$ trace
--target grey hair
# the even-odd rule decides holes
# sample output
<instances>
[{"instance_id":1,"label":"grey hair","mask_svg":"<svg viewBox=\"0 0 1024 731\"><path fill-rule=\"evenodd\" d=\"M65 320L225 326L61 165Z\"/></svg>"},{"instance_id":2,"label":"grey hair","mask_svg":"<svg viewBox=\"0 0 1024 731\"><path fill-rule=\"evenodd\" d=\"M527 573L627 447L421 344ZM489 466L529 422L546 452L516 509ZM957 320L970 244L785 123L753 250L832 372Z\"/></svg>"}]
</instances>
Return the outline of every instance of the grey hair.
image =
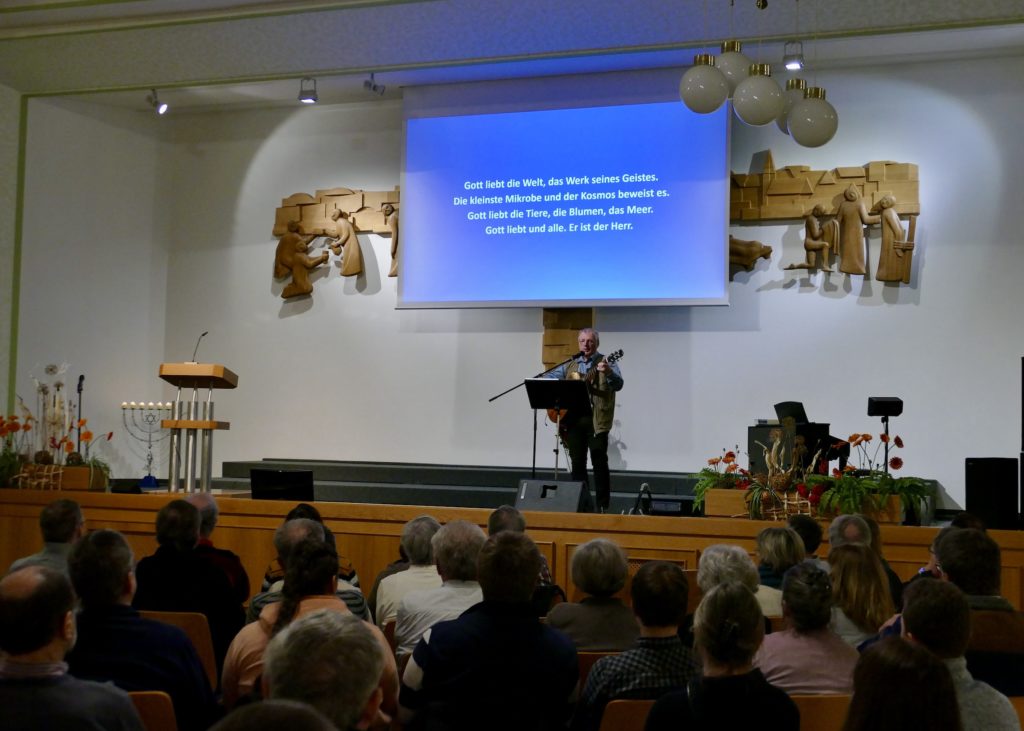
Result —
<instances>
[{"instance_id":1,"label":"grey hair","mask_svg":"<svg viewBox=\"0 0 1024 731\"><path fill-rule=\"evenodd\" d=\"M281 698L305 702L324 714L340 729L349 729L357 722L378 685L385 665L383 648L366 623L353 614L322 610L294 621L269 642L264 657L264 671L272 698Z\"/></svg>"},{"instance_id":2,"label":"grey hair","mask_svg":"<svg viewBox=\"0 0 1024 731\"><path fill-rule=\"evenodd\" d=\"M574 584L585 593L600 597L608 597L619 591L624 585L628 571L627 556L619 545L608 539L596 538L583 544L576 549L571 560L571 577Z\"/></svg>"},{"instance_id":3,"label":"grey hair","mask_svg":"<svg viewBox=\"0 0 1024 731\"><path fill-rule=\"evenodd\" d=\"M412 565L431 565L433 561L432 539L441 527L440 523L433 517L428 515L423 515L415 518L406 523L403 529L401 537L401 545Z\"/></svg>"},{"instance_id":4,"label":"grey hair","mask_svg":"<svg viewBox=\"0 0 1024 731\"><path fill-rule=\"evenodd\" d=\"M464 520L453 520L441 527L432 537L431 544L434 558L440 572L447 579L467 581L475 581L477 577L477 563L480 550L486 540L486 536L479 526Z\"/></svg>"},{"instance_id":5,"label":"grey hair","mask_svg":"<svg viewBox=\"0 0 1024 731\"><path fill-rule=\"evenodd\" d=\"M871 546L871 533L869 525L859 516L851 514L837 516L829 526L829 537L830 549L852 543L856 543ZM854 526L860 538L846 538L846 531L849 526Z\"/></svg>"},{"instance_id":6,"label":"grey hair","mask_svg":"<svg viewBox=\"0 0 1024 731\"><path fill-rule=\"evenodd\" d=\"M762 563L770 567L773 571L781 573L804 560L805 552L803 541L794 529L787 527L768 527L759 532L756 539L759 557Z\"/></svg>"},{"instance_id":7,"label":"grey hair","mask_svg":"<svg viewBox=\"0 0 1024 731\"><path fill-rule=\"evenodd\" d=\"M297 518L282 523L275 532L274 539L274 544L280 563L286 568L289 557L294 547L307 538L312 538L319 541L325 541L325 530L322 524L310 519L302 518Z\"/></svg>"},{"instance_id":8,"label":"grey hair","mask_svg":"<svg viewBox=\"0 0 1024 731\"><path fill-rule=\"evenodd\" d=\"M592 327L586 327L579 330L578 335L582 335L584 333L591 333L595 340L596 345L600 346L600 334L598 330Z\"/></svg>"},{"instance_id":9,"label":"grey hair","mask_svg":"<svg viewBox=\"0 0 1024 731\"><path fill-rule=\"evenodd\" d=\"M760 582L758 571L748 553L738 546L727 544L715 544L706 548L701 554L698 567L697 582L702 592L707 593L714 587L725 582L737 582L744 585L752 592L756 592Z\"/></svg>"},{"instance_id":10,"label":"grey hair","mask_svg":"<svg viewBox=\"0 0 1024 731\"><path fill-rule=\"evenodd\" d=\"M200 535L207 539L212 533L217 523L219 515L219 509L216 501L214 497L208 493L198 492L190 495L186 500L198 509L200 514Z\"/></svg>"}]
</instances>

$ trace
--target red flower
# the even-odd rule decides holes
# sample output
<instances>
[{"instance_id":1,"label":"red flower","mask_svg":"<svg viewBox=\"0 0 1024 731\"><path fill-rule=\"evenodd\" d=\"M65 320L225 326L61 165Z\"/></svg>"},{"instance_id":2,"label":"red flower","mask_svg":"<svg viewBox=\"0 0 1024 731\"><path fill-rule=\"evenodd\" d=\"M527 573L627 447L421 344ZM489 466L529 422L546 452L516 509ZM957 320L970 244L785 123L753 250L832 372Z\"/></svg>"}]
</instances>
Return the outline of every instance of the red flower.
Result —
<instances>
[{"instance_id":1,"label":"red flower","mask_svg":"<svg viewBox=\"0 0 1024 731\"><path fill-rule=\"evenodd\" d=\"M837 468L833 468L832 471L832 476L835 477L840 477L841 473L839 469Z\"/></svg>"},{"instance_id":2,"label":"red flower","mask_svg":"<svg viewBox=\"0 0 1024 731\"><path fill-rule=\"evenodd\" d=\"M903 465L903 460L897 456L893 456L889 462L889 466L894 470L899 470Z\"/></svg>"},{"instance_id":3,"label":"red flower","mask_svg":"<svg viewBox=\"0 0 1024 731\"><path fill-rule=\"evenodd\" d=\"M809 494L807 486L803 483L796 484L796 490L798 494L802 497L806 499Z\"/></svg>"},{"instance_id":4,"label":"red flower","mask_svg":"<svg viewBox=\"0 0 1024 731\"><path fill-rule=\"evenodd\" d=\"M735 462L736 456L735 452L731 451L727 451L721 460L727 464L731 464Z\"/></svg>"},{"instance_id":5,"label":"red flower","mask_svg":"<svg viewBox=\"0 0 1024 731\"><path fill-rule=\"evenodd\" d=\"M749 480L739 480L736 484L736 488L741 490L745 490L749 488L750 484L751 484Z\"/></svg>"},{"instance_id":6,"label":"red flower","mask_svg":"<svg viewBox=\"0 0 1024 731\"><path fill-rule=\"evenodd\" d=\"M809 503L813 506L817 506L820 502L821 496L820 494L816 494L812 492L808 498Z\"/></svg>"},{"instance_id":7,"label":"red flower","mask_svg":"<svg viewBox=\"0 0 1024 731\"><path fill-rule=\"evenodd\" d=\"M880 441L887 444L890 440L890 437L886 434L882 433L879 437Z\"/></svg>"},{"instance_id":8,"label":"red flower","mask_svg":"<svg viewBox=\"0 0 1024 731\"><path fill-rule=\"evenodd\" d=\"M819 498L823 494L825 490L825 486L819 483L812 488L810 492L810 496Z\"/></svg>"},{"instance_id":9,"label":"red flower","mask_svg":"<svg viewBox=\"0 0 1024 731\"><path fill-rule=\"evenodd\" d=\"M896 447L901 448L903 448L904 444L903 441L900 436L897 435L894 439L894 443Z\"/></svg>"}]
</instances>

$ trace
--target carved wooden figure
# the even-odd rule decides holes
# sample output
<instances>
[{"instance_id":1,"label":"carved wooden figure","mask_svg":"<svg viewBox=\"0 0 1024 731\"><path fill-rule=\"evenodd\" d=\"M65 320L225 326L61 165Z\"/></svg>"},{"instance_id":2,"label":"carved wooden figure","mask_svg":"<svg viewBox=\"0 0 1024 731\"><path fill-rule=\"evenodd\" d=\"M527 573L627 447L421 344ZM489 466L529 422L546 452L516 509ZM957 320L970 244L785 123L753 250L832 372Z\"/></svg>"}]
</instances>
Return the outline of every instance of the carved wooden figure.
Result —
<instances>
[{"instance_id":1,"label":"carved wooden figure","mask_svg":"<svg viewBox=\"0 0 1024 731\"><path fill-rule=\"evenodd\" d=\"M819 268L824 272L831 272L828 259L830 250L835 250L838 242L838 225L835 220L830 220L822 224L820 219L826 215L826 209L818 203L811 212L804 215L805 223L805 235L804 239L805 259L804 263L796 263L786 266L785 270L810 270ZM820 256L820 264L817 262Z\"/></svg>"},{"instance_id":2,"label":"carved wooden figure","mask_svg":"<svg viewBox=\"0 0 1024 731\"><path fill-rule=\"evenodd\" d=\"M894 195L885 195L878 202L882 226L881 249L876 275L878 281L910 283L910 270L914 245L912 238L906 235L894 206L896 202Z\"/></svg>"},{"instance_id":3,"label":"carved wooden figure","mask_svg":"<svg viewBox=\"0 0 1024 731\"><path fill-rule=\"evenodd\" d=\"M729 265L736 266L750 272L759 258L770 260L772 253L772 247L766 245L761 242L753 240L741 240L734 238L730 233L729 240ZM730 272L730 279L733 277Z\"/></svg>"},{"instance_id":4,"label":"carved wooden figure","mask_svg":"<svg viewBox=\"0 0 1024 731\"><path fill-rule=\"evenodd\" d=\"M865 225L880 223L880 216L869 214L856 186L850 184L844 192L844 199L839 205L835 220L839 227L839 253L840 257L839 268L842 273L865 275L866 271L866 248L864 230Z\"/></svg>"},{"instance_id":5,"label":"carved wooden figure","mask_svg":"<svg viewBox=\"0 0 1024 731\"><path fill-rule=\"evenodd\" d=\"M397 258L399 242L399 221L397 209L390 203L386 203L382 208L392 239L391 244L391 253L392 259L391 266L388 277L396 277L398 274L398 258Z\"/></svg>"},{"instance_id":6,"label":"carved wooden figure","mask_svg":"<svg viewBox=\"0 0 1024 731\"><path fill-rule=\"evenodd\" d=\"M363 271L363 261L359 242L355 229L350 220L349 214L339 209L335 209L331 214L331 218L334 222L334 238L328 241L328 245L335 255L342 255L341 275L346 276L360 275Z\"/></svg>"},{"instance_id":7,"label":"carved wooden figure","mask_svg":"<svg viewBox=\"0 0 1024 731\"><path fill-rule=\"evenodd\" d=\"M307 253L309 243L318 236L299 233L299 222L294 220L287 223L287 232L281 237L276 250L273 276L280 279L291 275L292 280L283 290L282 297L286 299L312 293L312 286L307 271L326 262L329 257L328 251L323 251L318 258L310 258Z\"/></svg>"}]
</instances>

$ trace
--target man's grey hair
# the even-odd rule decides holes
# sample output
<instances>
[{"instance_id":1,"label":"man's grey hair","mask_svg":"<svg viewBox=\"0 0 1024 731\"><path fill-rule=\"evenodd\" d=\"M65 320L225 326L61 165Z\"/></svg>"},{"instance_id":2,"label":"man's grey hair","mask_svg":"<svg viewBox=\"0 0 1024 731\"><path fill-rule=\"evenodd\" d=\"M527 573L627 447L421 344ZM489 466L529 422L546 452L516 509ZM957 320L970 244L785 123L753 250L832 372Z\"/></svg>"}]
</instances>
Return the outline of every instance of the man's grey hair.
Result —
<instances>
[{"instance_id":1,"label":"man's grey hair","mask_svg":"<svg viewBox=\"0 0 1024 731\"><path fill-rule=\"evenodd\" d=\"M219 509L216 501L214 497L208 493L198 492L190 495L186 500L198 509L200 514L200 535L205 538L209 538L216 526L219 515Z\"/></svg>"},{"instance_id":2,"label":"man's grey hair","mask_svg":"<svg viewBox=\"0 0 1024 731\"><path fill-rule=\"evenodd\" d=\"M829 526L829 536L830 548L855 543L871 546L871 533L869 525L859 516L851 514L837 516ZM855 535L849 536L850 531Z\"/></svg>"},{"instance_id":3,"label":"man's grey hair","mask_svg":"<svg viewBox=\"0 0 1024 731\"><path fill-rule=\"evenodd\" d=\"M289 556L296 545L308 538L320 541L325 541L325 534L323 525L311 519L297 518L283 523L276 529L274 537L274 544L280 564L286 568Z\"/></svg>"},{"instance_id":4,"label":"man's grey hair","mask_svg":"<svg viewBox=\"0 0 1024 731\"><path fill-rule=\"evenodd\" d=\"M432 565L434 561L432 546L432 539L441 527L440 523L430 515L423 515L415 518L406 523L403 529L401 537L401 544L411 565Z\"/></svg>"},{"instance_id":5,"label":"man's grey hair","mask_svg":"<svg viewBox=\"0 0 1024 731\"><path fill-rule=\"evenodd\" d=\"M736 582L745 586L753 592L757 591L760 581L757 569L750 555L739 546L727 544L714 544L703 550L701 554L698 567L697 584L705 595L714 587L727 582Z\"/></svg>"},{"instance_id":6,"label":"man's grey hair","mask_svg":"<svg viewBox=\"0 0 1024 731\"><path fill-rule=\"evenodd\" d=\"M454 520L446 524L435 533L431 540L433 555L439 571L448 580L475 581L477 577L477 563L480 550L486 540L486 536L479 526L464 520Z\"/></svg>"},{"instance_id":7,"label":"man's grey hair","mask_svg":"<svg viewBox=\"0 0 1024 731\"><path fill-rule=\"evenodd\" d=\"M610 597L623 588L628 572L627 556L619 545L608 539L596 538L583 544L574 551L571 562L571 577L574 584L585 593L599 597Z\"/></svg>"},{"instance_id":8,"label":"man's grey hair","mask_svg":"<svg viewBox=\"0 0 1024 731\"><path fill-rule=\"evenodd\" d=\"M271 640L264 654L264 670L271 698L296 700L311 705L330 719L338 729L350 729L359 719L373 693L379 685L385 663L382 646L367 624L352 614L322 610L294 621Z\"/></svg>"}]
</instances>

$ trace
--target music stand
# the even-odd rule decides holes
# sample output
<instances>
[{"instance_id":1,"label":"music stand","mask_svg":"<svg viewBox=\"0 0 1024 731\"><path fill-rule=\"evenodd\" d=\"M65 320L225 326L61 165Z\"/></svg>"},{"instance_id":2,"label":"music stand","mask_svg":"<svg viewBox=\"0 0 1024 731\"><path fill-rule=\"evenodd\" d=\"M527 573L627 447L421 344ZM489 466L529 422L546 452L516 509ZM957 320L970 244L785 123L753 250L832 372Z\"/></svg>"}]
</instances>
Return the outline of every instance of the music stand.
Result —
<instances>
[{"instance_id":1,"label":"music stand","mask_svg":"<svg viewBox=\"0 0 1024 731\"><path fill-rule=\"evenodd\" d=\"M591 418L592 411L587 384L582 380L565 380L541 378L525 379L527 395L532 409L555 409L556 415L555 479L557 482L559 469L558 439L560 438L561 410L567 410L577 418Z\"/></svg>"}]
</instances>

